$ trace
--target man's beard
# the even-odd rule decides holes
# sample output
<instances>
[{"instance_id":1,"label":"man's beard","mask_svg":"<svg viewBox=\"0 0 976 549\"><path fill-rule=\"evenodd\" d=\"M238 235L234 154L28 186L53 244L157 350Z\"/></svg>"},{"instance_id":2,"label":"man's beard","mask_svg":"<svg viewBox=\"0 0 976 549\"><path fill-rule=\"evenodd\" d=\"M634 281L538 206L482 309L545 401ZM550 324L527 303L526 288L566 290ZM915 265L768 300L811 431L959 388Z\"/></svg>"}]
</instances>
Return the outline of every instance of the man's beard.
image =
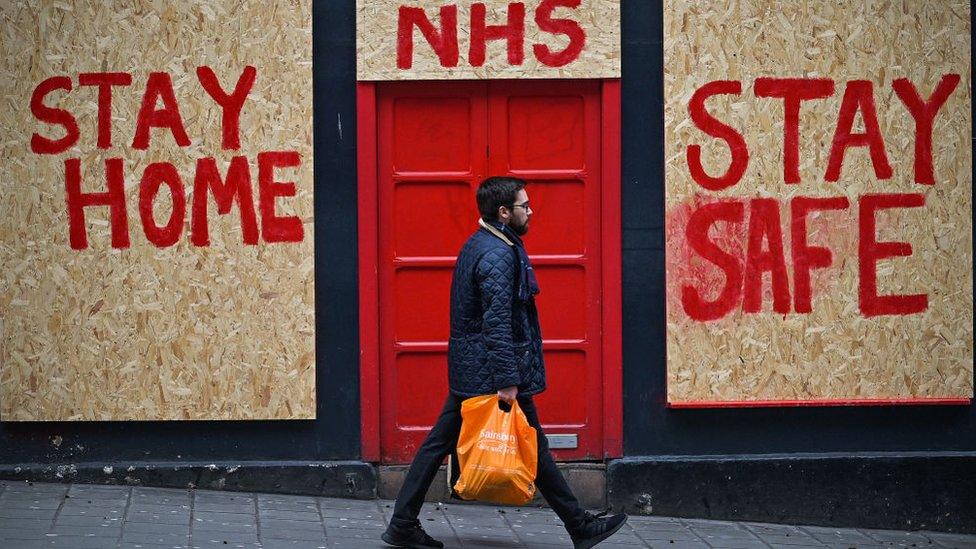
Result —
<instances>
[{"instance_id":1,"label":"man's beard","mask_svg":"<svg viewBox=\"0 0 976 549\"><path fill-rule=\"evenodd\" d=\"M513 222L508 225L513 231L517 235L521 237L525 235L528 231L528 219L523 224L519 225Z\"/></svg>"}]
</instances>

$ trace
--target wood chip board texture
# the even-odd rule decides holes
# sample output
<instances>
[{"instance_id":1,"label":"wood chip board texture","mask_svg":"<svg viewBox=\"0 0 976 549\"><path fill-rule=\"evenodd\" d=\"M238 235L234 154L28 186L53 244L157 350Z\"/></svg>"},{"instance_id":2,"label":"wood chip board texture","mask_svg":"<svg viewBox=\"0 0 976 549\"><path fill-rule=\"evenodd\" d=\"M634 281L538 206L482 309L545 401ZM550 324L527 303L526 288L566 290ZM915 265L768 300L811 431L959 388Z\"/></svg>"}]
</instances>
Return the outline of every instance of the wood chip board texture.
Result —
<instances>
[{"instance_id":1,"label":"wood chip board texture","mask_svg":"<svg viewBox=\"0 0 976 549\"><path fill-rule=\"evenodd\" d=\"M309 0L241 1L237 0L137 1L62 0L0 3L2 41L0 171L0 264L4 265L0 285L0 416L4 420L182 420L309 419L315 416L311 25L311 5ZM211 246L196 247L188 240L196 159L215 156L222 178L233 155L248 158L255 201L257 197L257 153L272 150L299 151L301 167L276 170L275 181L295 181L298 195L276 199L278 216L298 215L304 223L304 239L297 243L243 245L239 207L218 216L213 198L208 198ZM123 157L130 249L111 248L108 207L85 207L89 249L75 251L69 246L64 159L80 157L83 192L105 191L104 159ZM187 192L187 211L182 236L174 246L159 249L146 240L138 210L139 181L147 164L163 161L174 164ZM135 121L150 71L172 74L175 94L191 145L180 149L168 129L152 129L148 150L132 149ZM29 108L32 91L42 81L57 74L71 77L74 90L50 93L44 103L73 112L82 134L77 144L63 154L32 154L29 144L34 131L57 139L64 130L35 121ZM194 71L203 64L212 67L225 91L230 93L246 64L257 68L257 77L241 114L241 150L221 149L221 108L205 93ZM132 86L113 88L113 144L107 151L96 147L97 88L78 86L78 73L103 71L132 73ZM157 224L166 224L173 206L165 185L154 202Z\"/></svg>"},{"instance_id":2,"label":"wood chip board texture","mask_svg":"<svg viewBox=\"0 0 976 549\"><path fill-rule=\"evenodd\" d=\"M667 290L667 390L669 403L961 398L973 396L972 191L970 29L970 4L958 1L780 2L755 1L707 2L668 0L664 4ZM809 243L830 248L835 256L831 268L814 270L812 314L774 314L768 274L764 280L763 311L746 315L739 306L719 321L697 322L687 316L681 302L681 285L709 288L704 298L713 300L724 283L724 273L691 252L684 235L689 213L697 204L721 198L773 197L779 200L791 293L793 287L788 200L799 195L819 197L847 196L850 209L810 215L808 225ZM920 315L862 317L858 303L858 198L867 193L925 193L924 208L884 210L878 213L878 240L911 242L914 254L878 262L879 294L928 294L929 308ZM891 179L878 180L865 147L848 149L839 182L824 182L827 159L846 82L858 79L871 80L886 149L894 174ZM714 96L706 103L709 113L743 133L751 155L747 170L739 184L719 192L704 191L691 177L686 160L686 146L701 143L706 173L721 175L729 164L728 146L696 129L687 109L690 97L701 85L716 80L742 80L742 95ZM833 79L837 85L832 98L804 102L800 114L800 183L788 185L783 182L783 100L756 98L752 86L757 77L816 77ZM935 120L933 138L934 187L914 183L914 120L892 89L893 79L909 78L927 99L944 74L959 73L961 81ZM744 246L744 227L713 230L710 238L726 250ZM860 115L856 116L854 131L865 131Z\"/></svg>"},{"instance_id":3,"label":"wood chip board texture","mask_svg":"<svg viewBox=\"0 0 976 549\"><path fill-rule=\"evenodd\" d=\"M535 13L542 0L525 0L523 64L511 66L507 60L506 40L489 40L486 45L484 65L472 67L468 59L470 39L471 1L441 0L357 0L357 79L363 81L408 80L423 80L543 78L577 79L582 78L620 78L620 0L583 0L577 8L558 7L552 11L552 20L565 19L577 22L586 34L583 50L577 59L561 67L550 67L539 62L533 52L533 44L545 44L553 52L562 52L570 41L566 35L541 32L535 22ZM433 49L418 28L413 28L413 60L410 69L397 68L397 44L398 14L400 5L410 7L422 7L436 30L441 30L440 7L447 5L457 6L458 62L457 67L443 67ZM504 25L508 20L509 0L482 0L486 7L486 25Z\"/></svg>"}]
</instances>

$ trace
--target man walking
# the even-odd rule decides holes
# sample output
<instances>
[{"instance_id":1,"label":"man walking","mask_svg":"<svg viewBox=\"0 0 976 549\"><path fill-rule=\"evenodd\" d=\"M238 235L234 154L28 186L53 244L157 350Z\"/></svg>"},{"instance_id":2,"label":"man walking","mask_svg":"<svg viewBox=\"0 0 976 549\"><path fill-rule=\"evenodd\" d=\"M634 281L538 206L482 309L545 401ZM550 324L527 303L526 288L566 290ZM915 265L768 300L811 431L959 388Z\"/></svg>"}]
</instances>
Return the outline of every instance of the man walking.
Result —
<instances>
[{"instance_id":1,"label":"man walking","mask_svg":"<svg viewBox=\"0 0 976 549\"><path fill-rule=\"evenodd\" d=\"M425 495L443 459L456 448L461 426L461 401L473 396L497 393L499 400L509 404L517 399L530 424L536 429L538 440L537 488L563 522L577 549L589 548L610 536L622 527L627 518L623 513L603 518L583 510L553 460L531 396L542 392L546 385L541 333L534 297L540 290L521 238L528 231L532 212L523 179L490 176L481 183L477 191L477 204L481 217L478 230L468 239L458 256L451 288L451 330L448 354L449 393L440 416L417 453L397 497L391 523L381 538L392 546L414 548L440 548L444 545L426 534L417 518Z\"/></svg>"}]
</instances>

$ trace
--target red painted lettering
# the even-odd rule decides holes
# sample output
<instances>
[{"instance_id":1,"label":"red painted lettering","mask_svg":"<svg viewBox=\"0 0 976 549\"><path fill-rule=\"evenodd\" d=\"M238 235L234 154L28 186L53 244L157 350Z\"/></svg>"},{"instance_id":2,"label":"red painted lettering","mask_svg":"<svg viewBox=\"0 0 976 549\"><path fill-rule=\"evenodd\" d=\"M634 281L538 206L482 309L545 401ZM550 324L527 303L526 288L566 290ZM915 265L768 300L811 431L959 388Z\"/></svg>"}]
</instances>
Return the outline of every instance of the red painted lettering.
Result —
<instances>
[{"instance_id":1,"label":"red painted lettering","mask_svg":"<svg viewBox=\"0 0 976 549\"><path fill-rule=\"evenodd\" d=\"M408 69L412 68L413 52L413 29L416 25L433 49L443 67L454 67L458 65L459 55L457 33L457 5L445 5L440 8L440 16L441 30L437 30L428 18L423 8L417 7L400 6L398 13L397 46L397 68L402 69Z\"/></svg>"},{"instance_id":2,"label":"red painted lettering","mask_svg":"<svg viewBox=\"0 0 976 549\"><path fill-rule=\"evenodd\" d=\"M486 42L492 40L507 40L507 57L509 65L521 65L524 57L524 29L525 7L523 3L513 3L508 5L507 24L503 25L486 25L486 4L478 2L471 5L471 28L469 52L469 62L471 66L478 67L484 65L486 53Z\"/></svg>"},{"instance_id":3,"label":"red painted lettering","mask_svg":"<svg viewBox=\"0 0 976 549\"><path fill-rule=\"evenodd\" d=\"M829 156L825 180L835 182L839 179L846 150L850 147L868 146L877 179L889 179L892 175L892 169L888 161L880 128L877 117L873 93L873 84L865 79L848 82L842 102ZM865 127L865 133L852 133L855 115L860 109Z\"/></svg>"},{"instance_id":4,"label":"red painted lettering","mask_svg":"<svg viewBox=\"0 0 976 549\"><path fill-rule=\"evenodd\" d=\"M703 188L714 191L723 190L736 184L742 177L748 165L749 153L745 140L739 132L710 115L705 108L705 100L714 95L724 94L737 95L741 93L741 83L737 81L714 81L706 84L695 91L689 103L689 111L694 124L706 134L723 140L728 144L731 155L731 163L723 176L713 177L705 172L701 162L701 146L696 144L688 145L686 158L692 178Z\"/></svg>"},{"instance_id":5,"label":"red painted lettering","mask_svg":"<svg viewBox=\"0 0 976 549\"><path fill-rule=\"evenodd\" d=\"M849 208L850 204L846 197L814 198L800 196L793 199L790 204L791 212L791 241L794 277L794 310L798 313L810 313L812 309L812 297L811 274L812 269L829 267L832 263L833 256L829 248L817 246L810 246L808 242L807 217L809 212L814 211L842 210Z\"/></svg>"},{"instance_id":6,"label":"red painted lettering","mask_svg":"<svg viewBox=\"0 0 976 549\"><path fill-rule=\"evenodd\" d=\"M258 173L260 196L260 205L263 237L266 242L298 242L302 240L304 235L301 220L296 216L277 216L275 212L275 197L291 197L296 195L296 187L294 182L278 182L274 180L276 168L298 167L302 161L297 151L271 151L258 153Z\"/></svg>"},{"instance_id":7,"label":"red painted lettering","mask_svg":"<svg viewBox=\"0 0 976 549\"><path fill-rule=\"evenodd\" d=\"M226 150L238 150L240 146L240 114L244 103L255 82L257 72L254 66L246 66L242 72L232 93L228 95L221 87L216 75L209 66L201 66L196 69L196 74L202 86L208 94L222 109L222 148Z\"/></svg>"},{"instance_id":8,"label":"red painted lettering","mask_svg":"<svg viewBox=\"0 0 976 549\"><path fill-rule=\"evenodd\" d=\"M208 225L208 191L212 192L218 213L222 215L229 213L232 206L236 200L239 209L244 244L258 244L258 233L249 168L247 158L242 155L232 158L228 168L226 180L222 181L214 157L200 158L197 163L194 184L191 229L191 242L197 246L206 246L210 244Z\"/></svg>"},{"instance_id":9,"label":"red painted lettering","mask_svg":"<svg viewBox=\"0 0 976 549\"><path fill-rule=\"evenodd\" d=\"M960 81L960 74L948 74L943 77L930 98L926 101L922 100L914 84L909 80L905 78L898 79L893 82L893 88L914 119L916 124L915 133L915 150L914 175L916 183L931 185L935 184L932 162L932 138L933 122L940 109L957 86Z\"/></svg>"},{"instance_id":10,"label":"red painted lettering","mask_svg":"<svg viewBox=\"0 0 976 549\"><path fill-rule=\"evenodd\" d=\"M684 310L693 320L706 321L718 319L731 312L741 298L742 286L742 268L739 261L732 255L719 247L709 239L709 232L712 226L721 220L730 223L742 223L744 211L742 201L722 201L703 205L693 212L686 228L686 238L692 249L703 258L719 267L725 273L725 285L714 300L708 301L703 298L699 289L686 284L681 287L681 299Z\"/></svg>"},{"instance_id":11,"label":"red painted lettering","mask_svg":"<svg viewBox=\"0 0 976 549\"><path fill-rule=\"evenodd\" d=\"M757 78L754 85L755 96L761 97L780 98L784 100L784 139L783 143L784 179L786 183L800 183L799 164L799 114L802 101L830 97L834 92L834 81L829 79L799 78Z\"/></svg>"},{"instance_id":12,"label":"red painted lettering","mask_svg":"<svg viewBox=\"0 0 976 549\"><path fill-rule=\"evenodd\" d=\"M67 110L50 107L44 104L45 97L52 91L61 89L71 91L72 85L70 77L64 76L56 76L43 80L33 91L30 102L31 111L37 120L53 125L61 125L65 131L65 135L58 139L47 138L37 133L32 134L30 145L33 153L40 154L57 154L65 151L77 143L79 136L79 129L76 121L72 114Z\"/></svg>"},{"instance_id":13,"label":"red painted lettering","mask_svg":"<svg viewBox=\"0 0 976 549\"><path fill-rule=\"evenodd\" d=\"M172 79L169 74L164 72L155 72L150 74L140 110L137 117L135 134L132 145L133 148L143 150L148 148L151 127L165 127L170 129L177 144L181 147L190 146L190 141L185 131L173 89ZM163 102L163 109L156 109L156 104L160 98Z\"/></svg>"},{"instance_id":14,"label":"red painted lettering","mask_svg":"<svg viewBox=\"0 0 976 549\"><path fill-rule=\"evenodd\" d=\"M98 86L97 146L102 149L107 149L111 147L112 125L112 86L130 86L132 81L132 76L127 73L82 73L78 75L79 86Z\"/></svg>"},{"instance_id":15,"label":"red painted lettering","mask_svg":"<svg viewBox=\"0 0 976 549\"><path fill-rule=\"evenodd\" d=\"M743 311L757 314L762 308L762 290L764 273L770 271L773 297L773 311L786 315L790 310L789 278L786 268L778 201L770 198L759 198L751 200L748 233L748 240L744 282ZM768 242L768 249L764 249L764 241Z\"/></svg>"},{"instance_id":16,"label":"red painted lettering","mask_svg":"<svg viewBox=\"0 0 976 549\"><path fill-rule=\"evenodd\" d=\"M535 21L541 32L566 35L569 39L569 43L562 51L554 52L546 44L533 44L533 51L536 58L543 64L550 67L562 67L578 59L584 47L586 39L585 31L578 22L568 19L552 19L552 13L558 7L565 7L575 9L579 7L581 0L542 0L535 12Z\"/></svg>"},{"instance_id":17,"label":"red painted lettering","mask_svg":"<svg viewBox=\"0 0 976 549\"><path fill-rule=\"evenodd\" d=\"M111 244L113 248L128 248L130 244L124 190L123 162L121 158L110 158L105 160L105 166L107 191L99 193L85 193L81 191L80 158L71 158L65 160L67 210L69 223L69 237L71 249L82 250L88 248L84 208L91 206L110 206Z\"/></svg>"},{"instance_id":18,"label":"red painted lettering","mask_svg":"<svg viewBox=\"0 0 976 549\"><path fill-rule=\"evenodd\" d=\"M863 315L870 317L881 315L904 315L922 312L928 308L928 294L878 296L877 279L877 262L884 258L909 256L913 253L911 244L903 242L877 242L876 237L876 211L884 209L901 208L915 208L924 206L925 198L923 194L869 194L861 197L859 201L859 300L860 309Z\"/></svg>"},{"instance_id":19,"label":"red painted lettering","mask_svg":"<svg viewBox=\"0 0 976 549\"><path fill-rule=\"evenodd\" d=\"M181 235L186 213L186 198L183 184L174 166L167 162L151 163L145 170L140 183L139 202L139 208L143 229L148 240L157 247L167 247L176 243ZM167 223L163 228L157 225L154 218L153 205L160 188L165 183L168 187L172 197L172 211Z\"/></svg>"}]
</instances>

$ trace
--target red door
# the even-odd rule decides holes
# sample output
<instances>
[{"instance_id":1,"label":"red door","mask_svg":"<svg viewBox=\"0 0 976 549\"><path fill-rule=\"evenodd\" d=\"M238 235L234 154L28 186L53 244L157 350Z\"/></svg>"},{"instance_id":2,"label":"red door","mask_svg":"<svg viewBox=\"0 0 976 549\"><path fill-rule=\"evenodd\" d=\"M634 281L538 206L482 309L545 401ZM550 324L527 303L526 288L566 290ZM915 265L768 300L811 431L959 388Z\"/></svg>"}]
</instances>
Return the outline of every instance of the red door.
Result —
<instances>
[{"instance_id":1,"label":"red door","mask_svg":"<svg viewBox=\"0 0 976 549\"><path fill-rule=\"evenodd\" d=\"M468 81L464 82L382 83L377 88L377 232L380 458L383 463L408 463L436 418L447 392L446 355L449 332L449 289L457 252L476 227L478 215L474 199L476 185L487 175L513 175L527 180L534 218L525 242L543 290L538 297L549 390L536 398L542 422L554 443L557 460L603 459L603 399L601 277L601 116L599 81Z\"/></svg>"}]
</instances>

